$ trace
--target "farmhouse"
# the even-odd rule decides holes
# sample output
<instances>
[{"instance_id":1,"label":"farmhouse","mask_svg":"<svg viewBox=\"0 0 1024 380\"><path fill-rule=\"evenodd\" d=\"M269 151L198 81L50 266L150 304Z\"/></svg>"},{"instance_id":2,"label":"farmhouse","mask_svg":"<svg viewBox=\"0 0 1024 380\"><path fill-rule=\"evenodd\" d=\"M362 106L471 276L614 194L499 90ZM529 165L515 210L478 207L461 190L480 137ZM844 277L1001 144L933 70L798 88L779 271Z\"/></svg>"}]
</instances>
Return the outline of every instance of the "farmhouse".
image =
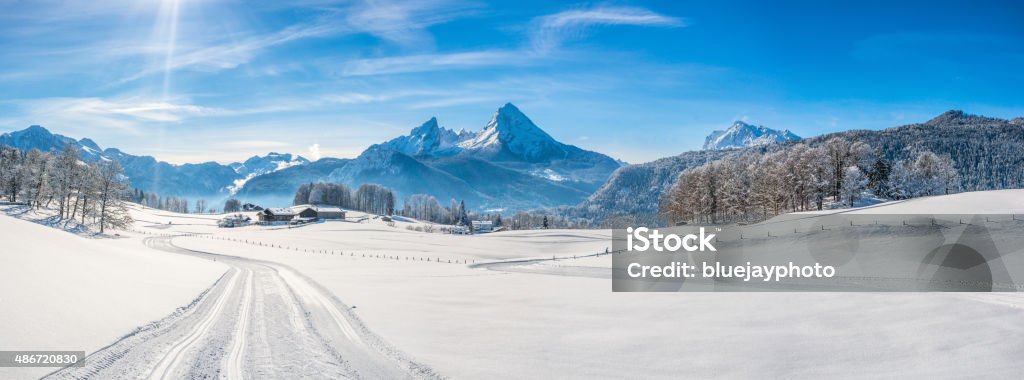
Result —
<instances>
[{"instance_id":1,"label":"farmhouse","mask_svg":"<svg viewBox=\"0 0 1024 380\"><path fill-rule=\"evenodd\" d=\"M292 211L295 212L298 218L311 219L317 219L318 217L317 211L313 207L305 206L296 206L291 208Z\"/></svg>"},{"instance_id":2,"label":"farmhouse","mask_svg":"<svg viewBox=\"0 0 1024 380\"><path fill-rule=\"evenodd\" d=\"M299 214L299 213L289 208L268 208L256 214L260 222L272 222L289 221Z\"/></svg>"},{"instance_id":3,"label":"farmhouse","mask_svg":"<svg viewBox=\"0 0 1024 380\"><path fill-rule=\"evenodd\" d=\"M317 217L321 219L345 219L346 215L345 211L340 208L332 206L313 206L312 208L315 212Z\"/></svg>"},{"instance_id":4,"label":"farmhouse","mask_svg":"<svg viewBox=\"0 0 1024 380\"><path fill-rule=\"evenodd\" d=\"M493 222L488 220L481 221L477 220L472 221L473 231L484 233L482 232L493 232Z\"/></svg>"},{"instance_id":5,"label":"farmhouse","mask_svg":"<svg viewBox=\"0 0 1024 380\"><path fill-rule=\"evenodd\" d=\"M300 205L287 208L268 208L261 211L257 214L259 222L263 223L276 222L285 222L295 220L299 220L305 223L321 219L345 219L345 211L339 208L331 206L322 206Z\"/></svg>"}]
</instances>

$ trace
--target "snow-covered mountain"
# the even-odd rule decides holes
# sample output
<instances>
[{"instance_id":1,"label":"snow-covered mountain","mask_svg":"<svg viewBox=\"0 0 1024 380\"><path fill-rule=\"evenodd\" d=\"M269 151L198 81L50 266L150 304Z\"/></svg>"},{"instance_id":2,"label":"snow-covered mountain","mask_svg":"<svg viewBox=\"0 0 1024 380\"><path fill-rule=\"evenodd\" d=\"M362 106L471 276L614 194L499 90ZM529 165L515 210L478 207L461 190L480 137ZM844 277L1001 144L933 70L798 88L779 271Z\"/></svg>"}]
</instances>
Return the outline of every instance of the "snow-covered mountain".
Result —
<instances>
[{"instance_id":1,"label":"snow-covered mountain","mask_svg":"<svg viewBox=\"0 0 1024 380\"><path fill-rule=\"evenodd\" d=\"M238 173L242 175L261 175L284 169L289 167L308 164L310 161L301 156L284 153L271 152L264 156L254 156L241 163L237 162L228 165Z\"/></svg>"},{"instance_id":2,"label":"snow-covered mountain","mask_svg":"<svg viewBox=\"0 0 1024 380\"><path fill-rule=\"evenodd\" d=\"M78 140L58 134L54 134L43 127L35 125L23 130L0 134L0 145L10 146L24 150L36 149L49 152L59 152L66 144L77 148L83 161L93 161L104 159L115 160L121 164L132 187L166 196L179 196L199 199L218 200L229 195L248 179L288 167L307 164L308 160L301 157L293 157L289 154L272 153L262 157L252 157L244 162L225 165L214 162L176 165L161 161L149 156L139 156L128 154L116 148L101 149L97 143L87 137Z\"/></svg>"},{"instance_id":3,"label":"snow-covered mountain","mask_svg":"<svg viewBox=\"0 0 1024 380\"><path fill-rule=\"evenodd\" d=\"M537 126L515 106L509 103L499 108L482 130L477 132L455 131L441 127L436 118L432 118L406 135L370 147L359 156L334 171L323 180L345 183L354 186L364 183L378 183L391 188L402 197L420 193L429 194L443 200L453 198L464 199L475 207L517 209L555 206L577 203L598 187L622 163L602 154L585 150L559 142Z\"/></svg>"},{"instance_id":4,"label":"snow-covered mountain","mask_svg":"<svg viewBox=\"0 0 1024 380\"><path fill-rule=\"evenodd\" d=\"M539 127L514 105L507 103L497 110L479 132L455 131L442 127L434 117L404 135L370 147L355 159L323 159L312 163L302 157L279 153L257 156L227 165L211 162L196 164L173 165L148 156L135 156L113 148L103 149L90 139L77 140L52 133L38 126L0 136L0 143L26 149L57 151L67 144L77 147L85 160L111 159L121 163L132 187L166 196L180 196L217 202L229 196L270 206L288 203L298 184L319 181L341 182L356 187L364 183L376 183L392 188L401 198L420 193L433 195L443 201L451 198L464 199L475 208L503 208L511 210L577 204L599 187L612 172L625 164L608 156L559 142Z\"/></svg>"},{"instance_id":5,"label":"snow-covered mountain","mask_svg":"<svg viewBox=\"0 0 1024 380\"><path fill-rule=\"evenodd\" d=\"M703 150L717 150L749 147L769 144L783 141L798 140L801 138L788 130L781 131L761 126L755 126L741 121L737 121L726 130L718 130L714 131L707 137L703 146Z\"/></svg>"},{"instance_id":6,"label":"snow-covered mountain","mask_svg":"<svg viewBox=\"0 0 1024 380\"><path fill-rule=\"evenodd\" d=\"M377 183L391 188L402 198L416 193L430 194L442 200L453 198L464 199L475 207L518 209L554 206L578 203L607 179L611 172L622 166L621 162L604 155L559 142L537 126L513 104L505 104L496 111L483 129L477 132L455 131L440 126L436 117L411 130L409 134L369 147L357 158L344 162L338 162L330 174L307 178L304 182L323 181L341 182L354 187L364 183ZM280 188L268 184L257 176L252 186L244 186L238 194L256 197L285 197ZM312 174L321 172L296 169L286 169L274 176L298 180L300 172Z\"/></svg>"},{"instance_id":7,"label":"snow-covered mountain","mask_svg":"<svg viewBox=\"0 0 1024 380\"><path fill-rule=\"evenodd\" d=\"M254 156L241 163L236 162L228 165L237 173L243 177L234 181L227 189L232 195L240 189L250 180L255 177L271 173L291 167L309 164L311 162L300 156L296 156L286 153L272 152L264 156Z\"/></svg>"},{"instance_id":8,"label":"snow-covered mountain","mask_svg":"<svg viewBox=\"0 0 1024 380\"><path fill-rule=\"evenodd\" d=\"M460 142L459 146L464 154L501 161L546 162L567 158L568 154L568 146L557 141L536 125L512 103L508 103L498 109L486 125L483 130L471 139Z\"/></svg>"},{"instance_id":9,"label":"snow-covered mountain","mask_svg":"<svg viewBox=\"0 0 1024 380\"><path fill-rule=\"evenodd\" d=\"M434 116L420 126L411 130L409 134L388 141L380 145L388 149L412 156L424 156L447 155L455 154L458 150L457 145L461 142L474 137L474 133L461 130L457 132L446 128L440 127L436 118Z\"/></svg>"},{"instance_id":10,"label":"snow-covered mountain","mask_svg":"<svg viewBox=\"0 0 1024 380\"><path fill-rule=\"evenodd\" d=\"M30 149L34 148L43 151L61 151L65 145L69 144L76 147L80 152L82 158L88 160L95 160L102 156L102 151L96 143L87 138L76 140L72 138L58 134L53 134L46 129L38 125L33 125L23 130L6 133L0 135L0 145L9 146L21 149Z\"/></svg>"},{"instance_id":11,"label":"snow-covered mountain","mask_svg":"<svg viewBox=\"0 0 1024 380\"><path fill-rule=\"evenodd\" d=\"M539 127L513 104L507 103L496 111L482 130L475 132L461 130L457 132L440 126L436 118L432 118L406 135L395 138L376 146L399 152L422 159L432 159L444 157L471 157L501 164L548 180L600 184L614 170L624 164L605 155L559 142Z\"/></svg>"}]
</instances>

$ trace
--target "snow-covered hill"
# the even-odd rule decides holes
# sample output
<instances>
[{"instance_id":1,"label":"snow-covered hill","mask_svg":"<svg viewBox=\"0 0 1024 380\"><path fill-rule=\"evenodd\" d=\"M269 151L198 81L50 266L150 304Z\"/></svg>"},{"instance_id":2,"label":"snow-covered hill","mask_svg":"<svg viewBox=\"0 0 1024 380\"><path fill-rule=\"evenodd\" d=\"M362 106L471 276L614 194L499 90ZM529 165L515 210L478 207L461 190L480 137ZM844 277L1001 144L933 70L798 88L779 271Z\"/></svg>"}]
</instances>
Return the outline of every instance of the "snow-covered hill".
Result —
<instances>
[{"instance_id":1,"label":"snow-covered hill","mask_svg":"<svg viewBox=\"0 0 1024 380\"><path fill-rule=\"evenodd\" d=\"M798 140L801 138L788 130L780 131L762 126L756 126L740 121L736 121L730 128L724 130L718 130L714 131L707 137L703 146L703 150L717 150L749 147L769 144L783 141Z\"/></svg>"}]
</instances>

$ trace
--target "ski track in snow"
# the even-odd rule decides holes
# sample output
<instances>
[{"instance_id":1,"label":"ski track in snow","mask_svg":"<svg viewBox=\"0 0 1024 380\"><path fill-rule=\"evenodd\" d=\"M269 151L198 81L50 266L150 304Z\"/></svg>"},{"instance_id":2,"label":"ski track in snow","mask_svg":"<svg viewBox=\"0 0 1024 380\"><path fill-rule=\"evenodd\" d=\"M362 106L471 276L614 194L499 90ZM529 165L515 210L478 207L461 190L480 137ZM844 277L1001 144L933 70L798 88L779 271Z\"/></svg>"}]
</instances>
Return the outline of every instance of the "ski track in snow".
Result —
<instances>
[{"instance_id":1,"label":"ski track in snow","mask_svg":"<svg viewBox=\"0 0 1024 380\"><path fill-rule=\"evenodd\" d=\"M234 334L231 351L228 358L227 375L227 379L239 379L243 378L243 366L242 355L245 347L246 335L251 316L250 312L253 301L253 297L252 293L254 272L247 269L244 287L244 295L242 299L242 309Z\"/></svg>"},{"instance_id":2,"label":"ski track in snow","mask_svg":"<svg viewBox=\"0 0 1024 380\"><path fill-rule=\"evenodd\" d=\"M294 269L281 264L180 248L174 245L171 237L152 237L144 239L144 245L154 249L219 261L231 267L215 284L190 304L182 307L163 319L138 328L112 344L87 356L85 366L64 368L45 376L54 379L102 378L106 379L251 378L393 378L432 379L441 377L430 368L410 359L367 329L355 314L328 291Z\"/></svg>"}]
</instances>

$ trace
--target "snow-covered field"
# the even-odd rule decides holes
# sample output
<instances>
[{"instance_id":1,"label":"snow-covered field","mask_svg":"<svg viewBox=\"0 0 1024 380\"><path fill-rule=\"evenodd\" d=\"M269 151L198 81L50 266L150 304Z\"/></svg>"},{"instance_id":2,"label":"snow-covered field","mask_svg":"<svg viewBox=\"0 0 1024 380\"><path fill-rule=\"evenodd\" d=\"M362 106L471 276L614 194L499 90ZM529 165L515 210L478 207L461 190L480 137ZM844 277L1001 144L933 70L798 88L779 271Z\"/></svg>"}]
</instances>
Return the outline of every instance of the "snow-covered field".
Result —
<instances>
[{"instance_id":1,"label":"snow-covered field","mask_svg":"<svg viewBox=\"0 0 1024 380\"><path fill-rule=\"evenodd\" d=\"M13 241L27 251L46 242L62 247L65 256L86 252L63 268L44 266L33 277L2 267L3 303L16 287L24 288L41 276L68 275L76 283L59 285L94 297L93 313L66 312L63 305L36 297L22 301L16 314L0 309L0 322L38 320L30 315L53 315L51 322L73 326L44 338L29 332L4 330L0 346L65 348L76 339L62 334L81 333L82 318L106 321L120 310L109 298L146 300L150 314L115 315L124 320L89 331L98 343L83 348L92 350L147 322L165 317L176 306L186 305L227 269L208 254L234 255L240 259L222 257L232 279L201 302L195 314L210 317L209 342L223 348L224 358L211 361L204 371L268 376L285 367L266 358L267 352L298 359L306 348L274 332L276 322L326 332L325 342L339 352L313 361L348 358L350 366L339 375L368 377L375 373L416 377L491 378L866 377L1011 377L1024 371L1018 354L1024 346L1024 298L1017 294L909 293L611 293L611 281L601 274L611 267L610 255L592 256L611 246L609 230L538 230L464 236L408 231L405 222L389 224L351 212L348 221L329 221L295 228L252 226L218 230L215 216L181 215L148 209L134 209L135 231L120 239L87 239L0 215L1 231L18 231ZM882 205L859 211L885 213L1024 212L1024 190L951 195ZM145 286L167 275L175 279L180 292ZM158 272L131 278L153 260L167 260ZM157 352L182 345L169 341L138 345ZM120 274L108 283L89 279L100 269ZM559 260L482 265L491 261L554 257ZM309 310L311 317L297 323L289 309ZM20 261L3 265L29 266L34 262L18 255ZM211 310L226 310L232 317L217 319ZM295 297L282 296L281 289L295 289ZM343 329L333 335L324 321ZM83 247L71 253L68 244Z\"/></svg>"},{"instance_id":2,"label":"snow-covered field","mask_svg":"<svg viewBox=\"0 0 1024 380\"><path fill-rule=\"evenodd\" d=\"M223 265L207 260L201 260L147 249L139 243L139 236L124 232L120 238L85 238L54 228L0 214L0 327L0 350L78 350L95 351L140 326L168 315L176 309L189 303L215 282L226 269ZM39 377L53 370L46 368L0 368L0 378L9 379Z\"/></svg>"},{"instance_id":3,"label":"snow-covered field","mask_svg":"<svg viewBox=\"0 0 1024 380\"><path fill-rule=\"evenodd\" d=\"M825 214L838 212L852 214L1014 214L1024 214L1024 190L1015 189L1001 190L969 192L940 196L921 197L907 200L886 202L852 209L799 212L792 214Z\"/></svg>"}]
</instances>

